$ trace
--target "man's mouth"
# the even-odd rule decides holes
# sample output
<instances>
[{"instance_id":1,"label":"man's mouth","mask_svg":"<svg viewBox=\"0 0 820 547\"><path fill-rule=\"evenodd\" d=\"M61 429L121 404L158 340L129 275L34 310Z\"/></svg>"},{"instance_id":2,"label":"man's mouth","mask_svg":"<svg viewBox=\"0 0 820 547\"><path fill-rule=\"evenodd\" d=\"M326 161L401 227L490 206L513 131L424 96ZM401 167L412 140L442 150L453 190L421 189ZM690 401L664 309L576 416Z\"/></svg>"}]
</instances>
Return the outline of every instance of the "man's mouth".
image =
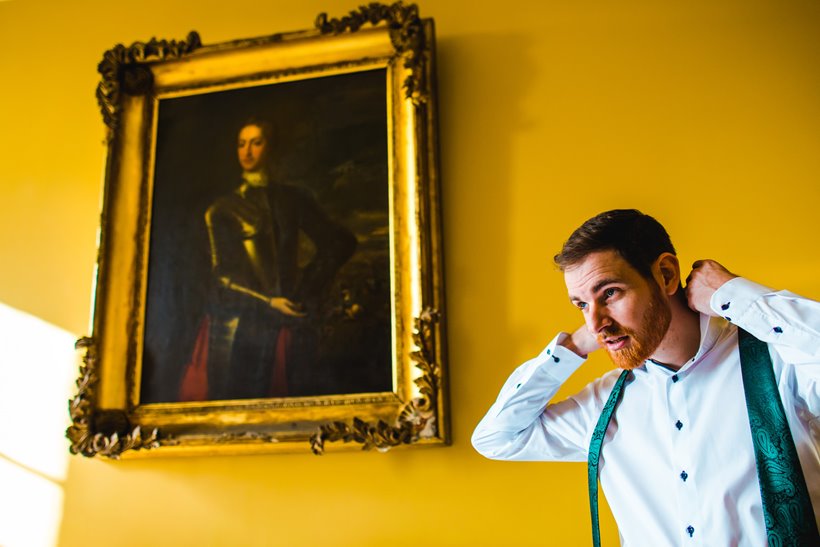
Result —
<instances>
[{"instance_id":1,"label":"man's mouth","mask_svg":"<svg viewBox=\"0 0 820 547\"><path fill-rule=\"evenodd\" d=\"M628 343L629 337L628 335L624 335L620 336L616 336L607 338L603 340L605 345L608 350L612 351L616 351L622 349Z\"/></svg>"}]
</instances>

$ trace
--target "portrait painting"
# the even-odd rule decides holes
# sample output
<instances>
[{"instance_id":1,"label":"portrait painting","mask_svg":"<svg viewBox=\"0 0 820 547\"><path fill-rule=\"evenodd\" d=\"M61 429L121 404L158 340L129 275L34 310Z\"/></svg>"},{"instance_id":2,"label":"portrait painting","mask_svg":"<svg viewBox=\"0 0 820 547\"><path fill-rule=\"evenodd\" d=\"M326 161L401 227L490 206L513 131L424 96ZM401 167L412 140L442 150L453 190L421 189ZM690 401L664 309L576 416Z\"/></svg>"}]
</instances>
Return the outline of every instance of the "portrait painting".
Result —
<instances>
[{"instance_id":1,"label":"portrait painting","mask_svg":"<svg viewBox=\"0 0 820 547\"><path fill-rule=\"evenodd\" d=\"M140 401L144 403L304 396L390 391L393 383L391 360L386 75L381 69L159 100L157 138L147 290L145 335Z\"/></svg>"},{"instance_id":2,"label":"portrait painting","mask_svg":"<svg viewBox=\"0 0 820 547\"><path fill-rule=\"evenodd\" d=\"M320 13L311 29L205 45L195 31L182 40L157 40L117 46L103 53L97 95L106 129L106 161L92 331L77 342L84 353L67 432L72 452L86 456L183 455L307 450L319 455L334 447L389 448L408 445L449 443L444 296L436 113L434 28L432 20L419 17L416 5L366 5L338 19Z\"/></svg>"}]
</instances>

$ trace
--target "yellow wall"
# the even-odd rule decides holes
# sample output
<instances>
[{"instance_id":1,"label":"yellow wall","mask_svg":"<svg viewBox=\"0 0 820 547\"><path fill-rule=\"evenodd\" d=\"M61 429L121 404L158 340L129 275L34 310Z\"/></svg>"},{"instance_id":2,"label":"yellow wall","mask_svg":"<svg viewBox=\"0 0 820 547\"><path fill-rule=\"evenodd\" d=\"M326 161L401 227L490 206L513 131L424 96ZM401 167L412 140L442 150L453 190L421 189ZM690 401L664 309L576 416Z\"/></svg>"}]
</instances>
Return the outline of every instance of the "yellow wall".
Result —
<instances>
[{"instance_id":1,"label":"yellow wall","mask_svg":"<svg viewBox=\"0 0 820 547\"><path fill-rule=\"evenodd\" d=\"M684 265L704 256L720 259L731 269L765 283L820 298L820 152L820 5L813 1L545 1L505 2L443 0L423 2L420 12L437 20L440 123L453 436L453 447L379 453L308 454L115 462L71 458L65 482L60 546L87 545L586 545L589 535L583 465L486 462L469 447L469 435L509 371L541 348L557 330L574 328L579 318L566 301L562 281L549 260L570 230L587 217L610 207L637 207L657 216L670 230ZM182 38L193 28L209 43L310 27L319 11L340 15L360 4L355 0L135 2L0 0L0 302L78 335L86 333L104 152L102 123L94 97L100 55L115 44L157 38ZM573 391L608 366L601 357L570 381ZM605 545L618 544L614 524L605 520ZM17 495L0 487L0 497Z\"/></svg>"}]
</instances>

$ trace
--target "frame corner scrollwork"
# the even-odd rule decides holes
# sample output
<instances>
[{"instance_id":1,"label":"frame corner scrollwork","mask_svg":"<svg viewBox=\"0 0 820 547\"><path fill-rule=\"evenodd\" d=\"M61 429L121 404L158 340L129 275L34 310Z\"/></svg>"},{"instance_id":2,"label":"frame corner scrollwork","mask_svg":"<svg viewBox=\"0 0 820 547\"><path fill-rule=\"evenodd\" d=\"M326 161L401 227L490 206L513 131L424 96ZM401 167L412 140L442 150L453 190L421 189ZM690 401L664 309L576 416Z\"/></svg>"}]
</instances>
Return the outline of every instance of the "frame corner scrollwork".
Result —
<instances>
[{"instance_id":1,"label":"frame corner scrollwork","mask_svg":"<svg viewBox=\"0 0 820 547\"><path fill-rule=\"evenodd\" d=\"M202 47L200 36L196 31L190 31L185 40L157 40L154 36L148 42L135 42L129 47L119 44L104 53L97 67L102 79L97 85L96 95L108 133L109 140L113 137L118 127L122 110L121 97L123 91L136 95L143 95L149 93L152 85L152 73L143 66L147 63L182 57Z\"/></svg>"},{"instance_id":2,"label":"frame corner scrollwork","mask_svg":"<svg viewBox=\"0 0 820 547\"><path fill-rule=\"evenodd\" d=\"M418 389L418 395L403 405L394 424L390 425L383 420L371 422L355 417L350 423L339 421L321 425L318 430L310 439L311 451L316 455L323 455L325 451L325 443L341 441L345 443L355 442L362 445L362 450L374 449L385 452L396 446L413 444L423 440L440 437L438 400L440 399L442 375L436 357L435 324L441 320L441 313L431 308L426 308L414 321L413 339L417 349L409 354L421 374L413 381Z\"/></svg>"},{"instance_id":3,"label":"frame corner scrollwork","mask_svg":"<svg viewBox=\"0 0 820 547\"><path fill-rule=\"evenodd\" d=\"M323 34L340 34L346 32L356 32L365 24L377 25L384 22L388 27L391 41L398 55L404 58L404 67L411 72L404 81L405 97L411 100L418 105L428 102L428 97L424 64L427 52L424 25L416 4L407 4L399 1L392 4L370 3L339 18L329 18L326 13L321 13L316 19L315 26Z\"/></svg>"},{"instance_id":4,"label":"frame corner scrollwork","mask_svg":"<svg viewBox=\"0 0 820 547\"><path fill-rule=\"evenodd\" d=\"M81 337L75 344L75 349L84 351L80 368L80 376L76 382L77 390L76 396L69 401L69 413L72 424L66 429L66 436L71 443L69 449L71 454L92 457L99 455L118 460L123 451L130 450L151 449L160 447L159 429L154 429L148 435L144 435L139 425L131 427L123 413L107 413L96 410L96 390L99 380L97 369L97 351L95 339L88 337ZM106 423L107 432L100 431L101 423Z\"/></svg>"}]
</instances>

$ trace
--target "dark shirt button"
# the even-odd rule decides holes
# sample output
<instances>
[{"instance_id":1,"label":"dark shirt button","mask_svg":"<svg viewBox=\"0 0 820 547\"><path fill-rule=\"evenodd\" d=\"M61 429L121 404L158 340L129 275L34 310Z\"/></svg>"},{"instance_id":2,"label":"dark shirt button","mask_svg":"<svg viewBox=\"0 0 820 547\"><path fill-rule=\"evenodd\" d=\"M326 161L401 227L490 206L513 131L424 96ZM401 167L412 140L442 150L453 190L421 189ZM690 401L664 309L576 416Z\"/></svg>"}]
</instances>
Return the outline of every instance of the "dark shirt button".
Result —
<instances>
[{"instance_id":1,"label":"dark shirt button","mask_svg":"<svg viewBox=\"0 0 820 547\"><path fill-rule=\"evenodd\" d=\"M687 473L684 471L683 470L680 474L680 478L685 482L686 481L688 477L688 473Z\"/></svg>"},{"instance_id":2,"label":"dark shirt button","mask_svg":"<svg viewBox=\"0 0 820 547\"><path fill-rule=\"evenodd\" d=\"M727 316L725 317L724 318L724 319L730 322L731 322L731 318Z\"/></svg>"},{"instance_id":3,"label":"dark shirt button","mask_svg":"<svg viewBox=\"0 0 820 547\"><path fill-rule=\"evenodd\" d=\"M671 377L671 378L673 382L674 383L678 382L679 378L677 374L676 374Z\"/></svg>"},{"instance_id":4,"label":"dark shirt button","mask_svg":"<svg viewBox=\"0 0 820 547\"><path fill-rule=\"evenodd\" d=\"M519 383L516 385L516 389L519 389L520 388L522 384L520 383Z\"/></svg>"},{"instance_id":5,"label":"dark shirt button","mask_svg":"<svg viewBox=\"0 0 820 547\"><path fill-rule=\"evenodd\" d=\"M556 356L553 355L552 357L555 362L558 363L560 360L560 358Z\"/></svg>"},{"instance_id":6,"label":"dark shirt button","mask_svg":"<svg viewBox=\"0 0 820 547\"><path fill-rule=\"evenodd\" d=\"M690 537L694 537L693 536L695 530L691 525L686 528L686 532L688 533Z\"/></svg>"},{"instance_id":7,"label":"dark shirt button","mask_svg":"<svg viewBox=\"0 0 820 547\"><path fill-rule=\"evenodd\" d=\"M730 302L724 303L726 304L721 305L721 309L724 311L730 308Z\"/></svg>"},{"instance_id":8,"label":"dark shirt button","mask_svg":"<svg viewBox=\"0 0 820 547\"><path fill-rule=\"evenodd\" d=\"M773 331L778 334L782 333L783 331L781 327L778 326L773 328Z\"/></svg>"},{"instance_id":9,"label":"dark shirt button","mask_svg":"<svg viewBox=\"0 0 820 547\"><path fill-rule=\"evenodd\" d=\"M681 430L683 426L683 423L679 420L675 423L675 427L679 430Z\"/></svg>"}]
</instances>

